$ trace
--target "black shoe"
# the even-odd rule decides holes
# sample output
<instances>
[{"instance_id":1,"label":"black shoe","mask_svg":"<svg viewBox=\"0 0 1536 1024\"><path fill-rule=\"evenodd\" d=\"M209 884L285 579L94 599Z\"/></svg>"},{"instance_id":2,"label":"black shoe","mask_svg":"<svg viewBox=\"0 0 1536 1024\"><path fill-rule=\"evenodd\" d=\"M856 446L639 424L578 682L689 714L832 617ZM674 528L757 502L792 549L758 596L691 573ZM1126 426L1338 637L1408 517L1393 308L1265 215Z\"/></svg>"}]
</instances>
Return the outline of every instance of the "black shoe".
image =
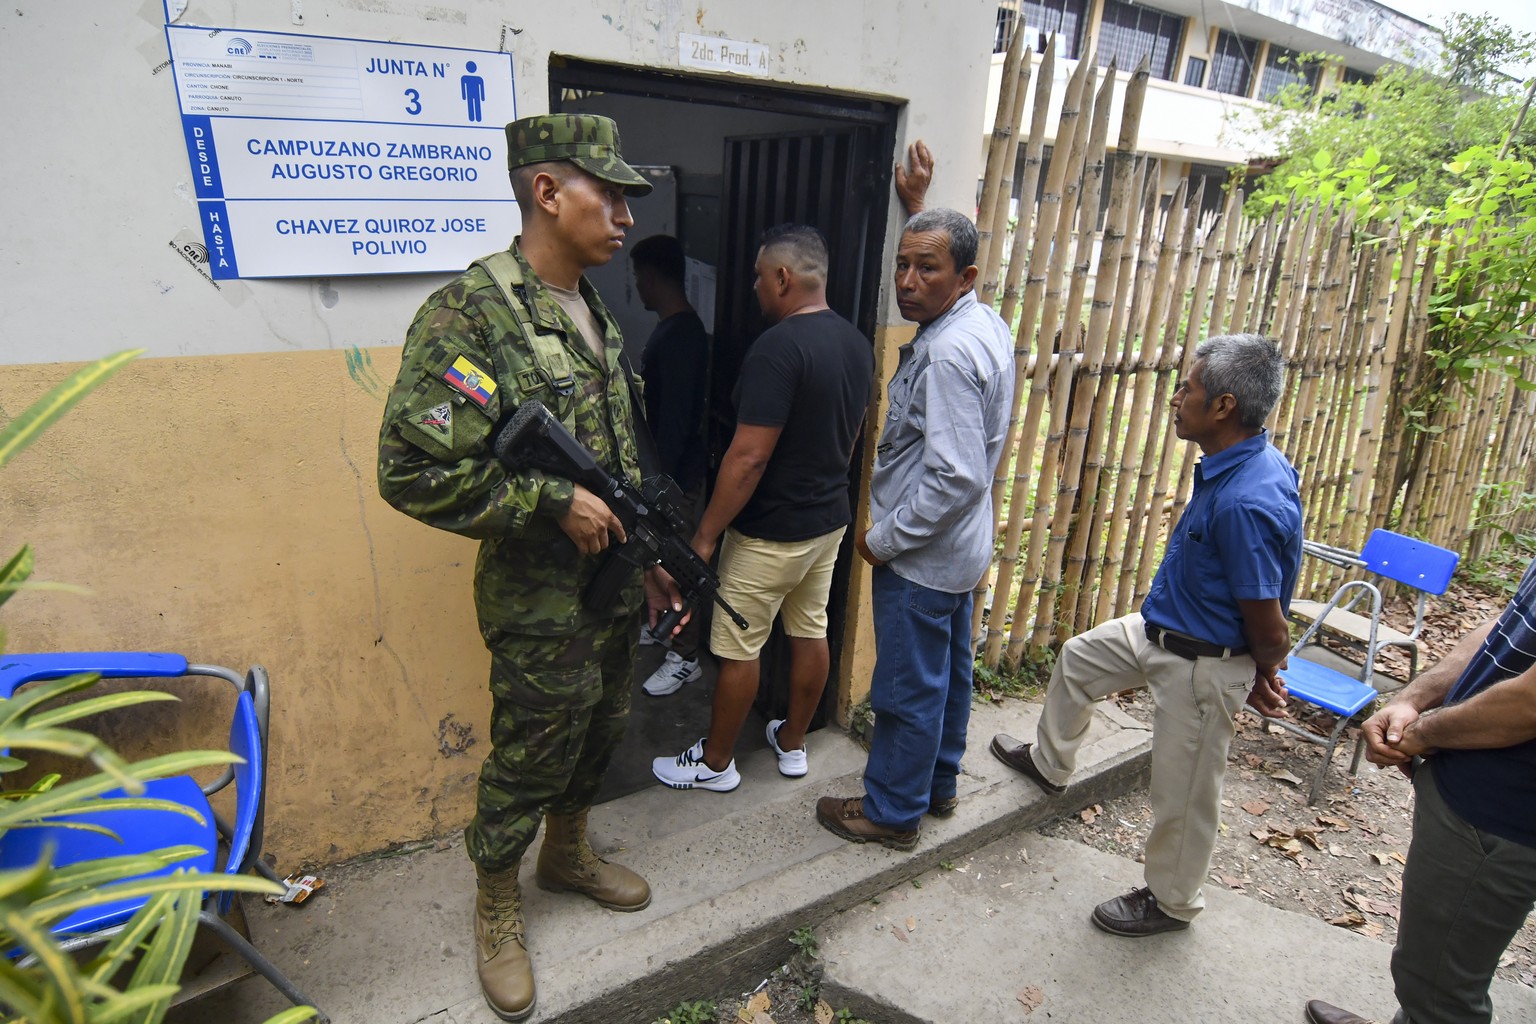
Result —
<instances>
[{"instance_id":1,"label":"black shoe","mask_svg":"<svg viewBox=\"0 0 1536 1024\"><path fill-rule=\"evenodd\" d=\"M990 745L990 751L997 759L1029 778L1050 795L1059 795L1066 790L1067 786L1053 783L1044 777L1034 763L1030 754L1031 744L1024 743L1006 734L995 734Z\"/></svg>"},{"instance_id":2,"label":"black shoe","mask_svg":"<svg viewBox=\"0 0 1536 1024\"><path fill-rule=\"evenodd\" d=\"M1190 923L1171 917L1158 907L1156 897L1145 887L1098 905L1092 913L1092 922L1101 929L1112 934L1130 937L1141 937L1163 932L1187 929Z\"/></svg>"},{"instance_id":3,"label":"black shoe","mask_svg":"<svg viewBox=\"0 0 1536 1024\"><path fill-rule=\"evenodd\" d=\"M1306 1007L1306 1019L1312 1024L1377 1024L1375 1022L1321 1000L1311 1000Z\"/></svg>"},{"instance_id":4,"label":"black shoe","mask_svg":"<svg viewBox=\"0 0 1536 1024\"><path fill-rule=\"evenodd\" d=\"M960 803L957 796L937 801L931 801L926 813L931 816L942 819L952 817Z\"/></svg>"}]
</instances>

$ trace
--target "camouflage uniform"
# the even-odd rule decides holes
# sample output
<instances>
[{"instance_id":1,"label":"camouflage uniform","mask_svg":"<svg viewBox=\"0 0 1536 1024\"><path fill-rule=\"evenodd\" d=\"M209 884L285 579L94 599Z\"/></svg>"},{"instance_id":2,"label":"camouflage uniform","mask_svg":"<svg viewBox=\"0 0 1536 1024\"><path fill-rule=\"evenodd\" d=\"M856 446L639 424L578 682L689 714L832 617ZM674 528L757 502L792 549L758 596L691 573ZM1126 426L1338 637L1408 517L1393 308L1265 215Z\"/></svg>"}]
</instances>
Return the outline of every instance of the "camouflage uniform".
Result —
<instances>
[{"instance_id":1,"label":"camouflage uniform","mask_svg":"<svg viewBox=\"0 0 1536 1024\"><path fill-rule=\"evenodd\" d=\"M593 613L579 598L605 555L582 556L558 524L572 502L573 484L538 471L508 472L488 446L496 424L524 400L542 401L609 473L639 483L638 459L629 387L619 362L621 331L585 278L580 288L605 334L605 366L599 365L574 324L545 289L514 243L512 249L523 283L511 289L520 309L511 308L485 269L476 264L428 298L408 331L399 375L387 403L379 442L379 492L391 505L429 525L481 540L475 571L475 597L480 630L492 654L492 749L481 770L476 817L465 832L468 851L479 868L499 872L516 864L536 832L542 812L571 813L590 807L627 719L638 611L643 599L638 576L611 608ZM537 356L528 331L558 343L563 365L553 369Z\"/></svg>"}]
</instances>

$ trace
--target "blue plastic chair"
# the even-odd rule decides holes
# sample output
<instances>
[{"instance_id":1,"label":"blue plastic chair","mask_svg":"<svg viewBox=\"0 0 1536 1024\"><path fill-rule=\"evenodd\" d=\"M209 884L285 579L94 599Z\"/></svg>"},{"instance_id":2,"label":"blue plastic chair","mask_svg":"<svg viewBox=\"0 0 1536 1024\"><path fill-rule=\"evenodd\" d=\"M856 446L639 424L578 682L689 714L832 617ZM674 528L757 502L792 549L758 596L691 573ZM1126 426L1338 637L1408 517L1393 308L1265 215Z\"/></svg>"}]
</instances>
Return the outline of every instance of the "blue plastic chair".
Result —
<instances>
[{"instance_id":1,"label":"blue plastic chair","mask_svg":"<svg viewBox=\"0 0 1536 1024\"><path fill-rule=\"evenodd\" d=\"M1286 718L1263 716L1266 722L1280 727L1310 742L1326 746L1322 762L1311 788L1308 804L1316 804L1336 745L1350 722L1374 705L1379 693L1371 683L1378 643L1382 599L1379 589L1368 581L1344 582L1322 608L1322 612L1290 650L1287 667L1279 672L1292 702L1300 701L1332 712L1337 718L1328 737L1321 737ZM1370 614L1367 621L1365 655L1358 678L1300 657L1299 652L1310 643L1333 611L1347 601L1354 606L1361 600L1369 600ZM1356 774L1363 749L1363 737L1356 741L1349 773Z\"/></svg>"},{"instance_id":2,"label":"blue plastic chair","mask_svg":"<svg viewBox=\"0 0 1536 1024\"><path fill-rule=\"evenodd\" d=\"M1418 639L1422 632L1428 597L1443 595L1459 562L1459 555L1455 552L1403 534L1377 528L1373 531L1359 553L1310 541L1304 543L1304 552L1340 567L1363 569L1377 576L1414 589L1417 593L1415 619L1409 633L1378 623L1374 647L1400 647L1408 652L1410 660L1408 683L1416 676L1419 651ZM1322 618L1325 629L1362 651L1366 645L1369 620L1357 611L1359 594L1322 617L1324 602L1302 600L1292 602L1288 613L1293 620L1305 624Z\"/></svg>"},{"instance_id":3,"label":"blue plastic chair","mask_svg":"<svg viewBox=\"0 0 1536 1024\"><path fill-rule=\"evenodd\" d=\"M85 814L69 820L93 823L112 830L118 838L84 830L51 826L13 830L0 837L0 870L36 864L49 844L55 847L54 864L63 866L95 858L139 854L183 844L201 848L199 856L141 876L152 877L187 868L216 873L221 836L227 846L222 872L231 876L254 870L272 879L276 876L260 857L264 815L265 755L269 701L267 672L255 665L243 676L220 666L190 664L181 655L153 653L83 652L84 653L0 655L0 698L9 698L25 683L91 672L107 678L164 678L208 675L231 683L237 692L229 734L229 749L244 760L204 787L189 775L146 781L147 796L176 802L199 812L203 822L169 811L123 810ZM235 894L211 884L198 916L199 924L208 928L296 1005L315 1005L227 919ZM72 950L108 941L148 901L145 896L80 910L53 926L63 948ZM207 798L233 781L236 799L234 820L228 823L214 812ZM104 798L128 795L119 789L103 794Z\"/></svg>"}]
</instances>

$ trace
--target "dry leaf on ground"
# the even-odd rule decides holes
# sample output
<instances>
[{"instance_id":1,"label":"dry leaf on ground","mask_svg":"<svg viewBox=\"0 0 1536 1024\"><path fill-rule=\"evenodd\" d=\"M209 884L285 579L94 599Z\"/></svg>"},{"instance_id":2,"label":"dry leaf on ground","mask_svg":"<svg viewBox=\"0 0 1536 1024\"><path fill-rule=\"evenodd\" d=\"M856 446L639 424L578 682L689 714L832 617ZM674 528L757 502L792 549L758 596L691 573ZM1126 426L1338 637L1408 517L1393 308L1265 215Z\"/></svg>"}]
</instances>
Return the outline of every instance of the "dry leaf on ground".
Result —
<instances>
[{"instance_id":1,"label":"dry leaf on ground","mask_svg":"<svg viewBox=\"0 0 1536 1024\"><path fill-rule=\"evenodd\" d=\"M814 1011L816 1024L832 1024L835 1017L835 1013L832 1007L824 1000L818 998Z\"/></svg>"},{"instance_id":2,"label":"dry leaf on ground","mask_svg":"<svg viewBox=\"0 0 1536 1024\"><path fill-rule=\"evenodd\" d=\"M1252 800L1241 805L1243 810L1252 816L1259 817L1266 813L1270 808L1270 804L1263 800Z\"/></svg>"},{"instance_id":3,"label":"dry leaf on ground","mask_svg":"<svg viewBox=\"0 0 1536 1024\"><path fill-rule=\"evenodd\" d=\"M753 994L744 1008L748 1013L754 1013L768 1011L771 1007L771 1000L767 992L760 991Z\"/></svg>"},{"instance_id":4,"label":"dry leaf on ground","mask_svg":"<svg viewBox=\"0 0 1536 1024\"><path fill-rule=\"evenodd\" d=\"M1031 1014L1033 1010L1043 1004L1045 996L1043 990L1038 986L1028 986L1017 994L1017 998L1023 1007L1025 1014Z\"/></svg>"},{"instance_id":5,"label":"dry leaf on ground","mask_svg":"<svg viewBox=\"0 0 1536 1024\"><path fill-rule=\"evenodd\" d=\"M1270 774L1270 778L1296 785L1300 785L1303 781L1301 778L1286 770L1280 770Z\"/></svg>"}]
</instances>

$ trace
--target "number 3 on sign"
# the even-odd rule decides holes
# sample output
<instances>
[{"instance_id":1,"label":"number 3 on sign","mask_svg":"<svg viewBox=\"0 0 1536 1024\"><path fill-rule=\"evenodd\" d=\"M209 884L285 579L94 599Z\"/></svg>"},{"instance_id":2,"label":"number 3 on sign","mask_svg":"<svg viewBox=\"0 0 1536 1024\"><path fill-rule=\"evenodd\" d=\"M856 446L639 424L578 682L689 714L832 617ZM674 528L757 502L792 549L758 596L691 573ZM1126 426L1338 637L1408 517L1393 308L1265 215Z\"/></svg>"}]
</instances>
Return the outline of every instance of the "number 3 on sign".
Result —
<instances>
[{"instance_id":1,"label":"number 3 on sign","mask_svg":"<svg viewBox=\"0 0 1536 1024\"><path fill-rule=\"evenodd\" d=\"M406 106L406 112L411 115L418 115L422 110L419 91L413 88L404 89L404 94L410 101Z\"/></svg>"}]
</instances>

